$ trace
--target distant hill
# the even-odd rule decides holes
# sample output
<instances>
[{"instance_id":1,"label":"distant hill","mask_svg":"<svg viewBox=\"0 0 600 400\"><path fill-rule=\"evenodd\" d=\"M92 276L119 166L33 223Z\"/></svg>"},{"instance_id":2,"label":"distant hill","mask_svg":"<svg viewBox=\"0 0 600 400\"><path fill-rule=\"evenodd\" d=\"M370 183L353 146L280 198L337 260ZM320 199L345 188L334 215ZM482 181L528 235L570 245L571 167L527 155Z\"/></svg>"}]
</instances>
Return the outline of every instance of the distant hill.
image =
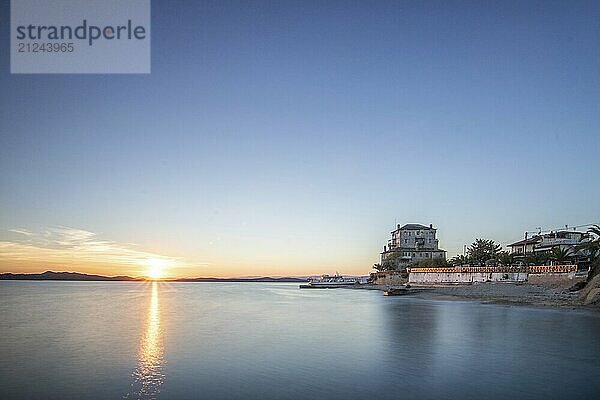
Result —
<instances>
[{"instance_id":1,"label":"distant hill","mask_svg":"<svg viewBox=\"0 0 600 400\"><path fill-rule=\"evenodd\" d=\"M38 274L20 274L6 273L0 274L0 280L48 280L71 281L135 281L144 280L141 278L134 278L127 276L121 276L109 277L105 276L88 274L73 272L61 272L48 271Z\"/></svg>"},{"instance_id":2,"label":"distant hill","mask_svg":"<svg viewBox=\"0 0 600 400\"><path fill-rule=\"evenodd\" d=\"M41 280L64 281L144 281L146 278L135 278L127 276L119 276L111 277L73 272L62 272L46 271L46 272L35 274L22 274L6 273L0 274L0 280ZM192 278L170 279L164 280L172 282L305 282L306 278L290 277L263 277L241 278L228 278L200 277L198 278Z\"/></svg>"},{"instance_id":3,"label":"distant hill","mask_svg":"<svg viewBox=\"0 0 600 400\"><path fill-rule=\"evenodd\" d=\"M172 280L178 282L306 282L306 278L290 277L266 277L244 278L211 278L213 277L204 278L184 278Z\"/></svg>"}]
</instances>

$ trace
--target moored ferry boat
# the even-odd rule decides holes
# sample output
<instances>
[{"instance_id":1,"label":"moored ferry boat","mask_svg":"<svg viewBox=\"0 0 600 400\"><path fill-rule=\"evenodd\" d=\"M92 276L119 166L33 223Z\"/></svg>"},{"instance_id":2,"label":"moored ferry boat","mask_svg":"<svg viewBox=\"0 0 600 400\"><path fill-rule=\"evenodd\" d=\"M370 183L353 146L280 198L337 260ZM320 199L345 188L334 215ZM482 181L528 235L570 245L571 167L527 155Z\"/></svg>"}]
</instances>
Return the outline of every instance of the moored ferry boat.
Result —
<instances>
[{"instance_id":1,"label":"moored ferry boat","mask_svg":"<svg viewBox=\"0 0 600 400\"><path fill-rule=\"evenodd\" d=\"M360 283L358 278L352 277L345 277L337 274L333 276L327 275L323 275L317 278L308 278L308 285L300 285L300 288L330 288L343 287L347 286L356 285Z\"/></svg>"}]
</instances>

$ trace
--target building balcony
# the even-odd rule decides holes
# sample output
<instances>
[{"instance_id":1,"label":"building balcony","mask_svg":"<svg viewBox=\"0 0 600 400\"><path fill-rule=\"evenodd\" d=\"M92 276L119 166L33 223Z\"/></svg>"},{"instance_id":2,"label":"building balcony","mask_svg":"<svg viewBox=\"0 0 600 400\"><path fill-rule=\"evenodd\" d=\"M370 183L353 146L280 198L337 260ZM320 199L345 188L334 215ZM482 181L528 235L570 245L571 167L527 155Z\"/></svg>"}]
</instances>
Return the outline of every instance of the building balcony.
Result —
<instances>
[{"instance_id":1,"label":"building balcony","mask_svg":"<svg viewBox=\"0 0 600 400\"><path fill-rule=\"evenodd\" d=\"M576 239L568 238L544 238L544 239L541 243L537 244L537 247L543 247L561 245L576 245L580 243L580 241Z\"/></svg>"}]
</instances>

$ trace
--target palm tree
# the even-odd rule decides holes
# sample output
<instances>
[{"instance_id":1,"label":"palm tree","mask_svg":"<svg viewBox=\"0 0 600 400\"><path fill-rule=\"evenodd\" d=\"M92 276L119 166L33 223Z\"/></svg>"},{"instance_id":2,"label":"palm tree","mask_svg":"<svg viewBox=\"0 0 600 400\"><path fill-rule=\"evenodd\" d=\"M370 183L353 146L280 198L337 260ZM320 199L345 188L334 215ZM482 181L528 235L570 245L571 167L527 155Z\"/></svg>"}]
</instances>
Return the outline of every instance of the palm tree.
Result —
<instances>
[{"instance_id":1,"label":"palm tree","mask_svg":"<svg viewBox=\"0 0 600 400\"><path fill-rule=\"evenodd\" d=\"M463 255L458 255L449 260L449 262L454 266L462 266L469 263L468 258Z\"/></svg>"},{"instance_id":2,"label":"palm tree","mask_svg":"<svg viewBox=\"0 0 600 400\"><path fill-rule=\"evenodd\" d=\"M587 232L587 238L583 241L577 246L576 245L576 250L587 250L589 253L590 261L594 261L600 254L600 225L592 225Z\"/></svg>"},{"instance_id":3,"label":"palm tree","mask_svg":"<svg viewBox=\"0 0 600 400\"><path fill-rule=\"evenodd\" d=\"M533 265L543 265L548 259L548 255L544 253L530 253L528 254L527 254L524 260L526 266Z\"/></svg>"},{"instance_id":4,"label":"palm tree","mask_svg":"<svg viewBox=\"0 0 600 400\"><path fill-rule=\"evenodd\" d=\"M559 247L556 247L552 248L550 256L552 260L556 261L558 265L562 265L563 264L570 258L572 254L572 250L570 249L563 249Z\"/></svg>"},{"instance_id":5,"label":"palm tree","mask_svg":"<svg viewBox=\"0 0 600 400\"><path fill-rule=\"evenodd\" d=\"M600 273L600 225L592 225L587 232L587 237L575 247L575 250L578 251L584 250L588 254L591 265L591 269L588 275L588 283L595 276Z\"/></svg>"}]
</instances>

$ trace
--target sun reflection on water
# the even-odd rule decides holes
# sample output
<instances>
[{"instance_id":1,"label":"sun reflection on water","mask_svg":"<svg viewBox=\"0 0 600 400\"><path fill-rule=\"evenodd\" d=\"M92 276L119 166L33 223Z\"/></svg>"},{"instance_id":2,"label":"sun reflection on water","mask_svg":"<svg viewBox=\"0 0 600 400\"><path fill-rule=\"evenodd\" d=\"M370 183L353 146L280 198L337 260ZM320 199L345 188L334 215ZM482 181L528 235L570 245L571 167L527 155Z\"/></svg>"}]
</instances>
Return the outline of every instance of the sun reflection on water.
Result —
<instances>
[{"instance_id":1,"label":"sun reflection on water","mask_svg":"<svg viewBox=\"0 0 600 400\"><path fill-rule=\"evenodd\" d=\"M146 323L145 332L141 340L138 355L138 365L133 374L133 381L130 393L124 398L151 399L155 399L160 392L160 388L164 381L164 360L163 355L164 351L162 337L162 330L160 322L160 314L158 288L159 282L152 282L151 297Z\"/></svg>"}]
</instances>

